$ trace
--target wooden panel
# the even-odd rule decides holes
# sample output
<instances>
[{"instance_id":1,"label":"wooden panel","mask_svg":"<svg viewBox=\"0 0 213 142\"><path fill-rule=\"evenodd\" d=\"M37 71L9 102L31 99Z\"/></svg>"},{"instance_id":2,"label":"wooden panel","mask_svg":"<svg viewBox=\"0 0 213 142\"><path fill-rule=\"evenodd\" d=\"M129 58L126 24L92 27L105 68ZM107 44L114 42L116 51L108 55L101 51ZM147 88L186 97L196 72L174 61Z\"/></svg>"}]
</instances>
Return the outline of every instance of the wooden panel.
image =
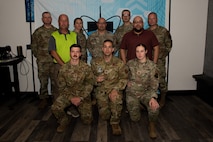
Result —
<instances>
[{"instance_id":1,"label":"wooden panel","mask_svg":"<svg viewBox=\"0 0 213 142\"><path fill-rule=\"evenodd\" d=\"M32 120L29 124L28 126L27 124L27 126L17 138L15 141L16 142L25 142L28 138L32 132L38 124L40 121L38 120Z\"/></svg>"},{"instance_id":2,"label":"wooden panel","mask_svg":"<svg viewBox=\"0 0 213 142\"><path fill-rule=\"evenodd\" d=\"M104 120L99 119L97 129L97 141L95 142L108 142L107 137L107 121L102 121Z\"/></svg>"},{"instance_id":3,"label":"wooden panel","mask_svg":"<svg viewBox=\"0 0 213 142\"><path fill-rule=\"evenodd\" d=\"M86 125L82 123L80 119L78 119L73 132L71 137L71 141L73 142L76 141L89 142L89 138L91 129L91 126L90 125Z\"/></svg>"},{"instance_id":4,"label":"wooden panel","mask_svg":"<svg viewBox=\"0 0 213 142\"><path fill-rule=\"evenodd\" d=\"M118 136L112 135L112 131L109 122L100 120L98 114L97 107L93 106L93 115L94 119L91 125L84 125L79 118L75 118L69 117L71 121L64 133L57 133L56 129L58 125L56 118L51 114L50 106L42 110L38 110L38 106L39 100L31 97L25 96L18 101L14 100L2 101L0 105L0 109L1 113L0 118L0 141L17 141L15 142L24 141L29 142L33 141L44 142L83 142L152 142L148 134L148 115L146 109L141 112L142 116L140 121L136 122L131 121L125 107L122 112L121 122L120 124L122 131L122 135ZM160 110L159 118L156 124L156 128L158 137L155 141L164 142L185 142L192 141L213 142L213 110L211 106L207 104L199 98L193 95L183 96L179 95L177 96L168 96L165 107Z\"/></svg>"}]
</instances>

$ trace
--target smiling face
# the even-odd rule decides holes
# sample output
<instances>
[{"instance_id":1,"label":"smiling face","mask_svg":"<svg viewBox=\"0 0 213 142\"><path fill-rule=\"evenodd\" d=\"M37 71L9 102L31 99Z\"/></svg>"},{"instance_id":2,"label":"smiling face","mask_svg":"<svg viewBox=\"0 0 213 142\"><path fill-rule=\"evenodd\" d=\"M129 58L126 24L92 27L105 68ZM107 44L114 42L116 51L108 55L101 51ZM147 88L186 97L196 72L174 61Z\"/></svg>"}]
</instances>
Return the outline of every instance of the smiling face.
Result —
<instances>
[{"instance_id":1,"label":"smiling face","mask_svg":"<svg viewBox=\"0 0 213 142\"><path fill-rule=\"evenodd\" d=\"M63 30L67 30L69 27L69 20L67 15L63 14L59 16L58 25L59 23L59 28Z\"/></svg>"},{"instance_id":2,"label":"smiling face","mask_svg":"<svg viewBox=\"0 0 213 142\"><path fill-rule=\"evenodd\" d=\"M82 29L83 25L83 21L80 19L76 19L75 23L74 24L74 28L79 31Z\"/></svg>"}]
</instances>

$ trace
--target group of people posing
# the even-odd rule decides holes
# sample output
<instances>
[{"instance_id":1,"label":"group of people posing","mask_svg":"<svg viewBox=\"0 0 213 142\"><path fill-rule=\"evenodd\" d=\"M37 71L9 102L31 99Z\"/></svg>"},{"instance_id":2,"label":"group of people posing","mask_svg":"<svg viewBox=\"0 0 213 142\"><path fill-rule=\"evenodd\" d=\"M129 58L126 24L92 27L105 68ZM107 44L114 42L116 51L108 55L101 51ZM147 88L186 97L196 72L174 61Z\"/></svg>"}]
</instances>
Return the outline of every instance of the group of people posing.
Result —
<instances>
[{"instance_id":1,"label":"group of people posing","mask_svg":"<svg viewBox=\"0 0 213 142\"><path fill-rule=\"evenodd\" d=\"M38 71L38 75L40 82L40 88L39 97L41 100L39 106L39 110L48 106L48 79L51 78L51 92L54 97L51 107L52 112L57 119L59 124L57 128L57 132L64 132L69 125L70 121L69 114L75 117L80 117L84 124L90 124L93 119L92 106L95 104L98 108L99 118L103 120L109 121L112 128L112 134L117 135L122 135L122 130L120 126L121 114L125 102L128 113L132 121L139 121L141 117L141 110L143 107L147 109L149 122L148 129L150 138L156 138L157 136L155 128L160 109L165 105L165 97L167 92L166 71L165 62L166 64L166 57L169 53L172 47L172 41L169 31L165 28L157 24L157 13L151 12L148 17L149 28L145 30L143 27L144 23L142 17L136 16L130 23L131 13L128 9L122 11L122 16L123 25L117 28L114 33L105 30L107 25L106 20L102 17L98 19L97 24L98 29L86 38L83 32L83 21L80 17L74 20L74 31L69 31L69 17L65 14L61 14L58 19L58 29L51 24L52 20L50 12L43 12L42 17L43 25L35 30L32 36L32 41L31 48L35 57L37 58ZM90 64L87 63L87 49L92 57ZM161 92L158 98L157 91Z\"/></svg>"}]
</instances>

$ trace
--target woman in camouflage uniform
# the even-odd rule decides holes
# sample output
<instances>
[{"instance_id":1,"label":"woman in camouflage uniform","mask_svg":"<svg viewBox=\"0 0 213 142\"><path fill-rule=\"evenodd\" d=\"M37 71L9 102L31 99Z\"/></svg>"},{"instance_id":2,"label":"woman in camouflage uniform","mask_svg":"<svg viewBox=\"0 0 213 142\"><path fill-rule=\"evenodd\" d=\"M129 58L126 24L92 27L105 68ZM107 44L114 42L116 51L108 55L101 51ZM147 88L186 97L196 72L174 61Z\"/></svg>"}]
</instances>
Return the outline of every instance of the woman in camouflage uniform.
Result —
<instances>
[{"instance_id":1,"label":"woman in camouflage uniform","mask_svg":"<svg viewBox=\"0 0 213 142\"><path fill-rule=\"evenodd\" d=\"M126 101L127 107L130 117L132 121L139 121L141 117L141 112L140 108L141 104L145 105L148 111L149 125L149 134L151 138L156 138L155 125L159 112L159 105L156 99L157 99L157 91L159 82L158 75L158 69L155 63L147 58L146 56L147 52L146 46L142 44L139 44L136 48L136 56L137 58L130 60L126 63L129 68L129 77L126 90Z\"/></svg>"}]
</instances>

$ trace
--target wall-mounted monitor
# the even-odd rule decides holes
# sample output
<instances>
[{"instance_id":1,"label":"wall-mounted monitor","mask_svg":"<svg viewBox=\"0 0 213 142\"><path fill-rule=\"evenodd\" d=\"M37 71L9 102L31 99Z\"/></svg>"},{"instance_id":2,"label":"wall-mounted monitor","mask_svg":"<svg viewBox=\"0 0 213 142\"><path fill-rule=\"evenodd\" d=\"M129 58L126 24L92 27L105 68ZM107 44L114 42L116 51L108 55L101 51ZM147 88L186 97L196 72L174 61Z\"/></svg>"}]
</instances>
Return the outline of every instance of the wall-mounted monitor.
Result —
<instances>
[{"instance_id":1,"label":"wall-mounted monitor","mask_svg":"<svg viewBox=\"0 0 213 142\"><path fill-rule=\"evenodd\" d=\"M88 29L87 27L89 33L91 31L97 30L97 27L96 22L89 22L91 21L87 22L87 25ZM107 29L109 31L113 32L113 22L112 21L108 21L107 24L106 30Z\"/></svg>"}]
</instances>

